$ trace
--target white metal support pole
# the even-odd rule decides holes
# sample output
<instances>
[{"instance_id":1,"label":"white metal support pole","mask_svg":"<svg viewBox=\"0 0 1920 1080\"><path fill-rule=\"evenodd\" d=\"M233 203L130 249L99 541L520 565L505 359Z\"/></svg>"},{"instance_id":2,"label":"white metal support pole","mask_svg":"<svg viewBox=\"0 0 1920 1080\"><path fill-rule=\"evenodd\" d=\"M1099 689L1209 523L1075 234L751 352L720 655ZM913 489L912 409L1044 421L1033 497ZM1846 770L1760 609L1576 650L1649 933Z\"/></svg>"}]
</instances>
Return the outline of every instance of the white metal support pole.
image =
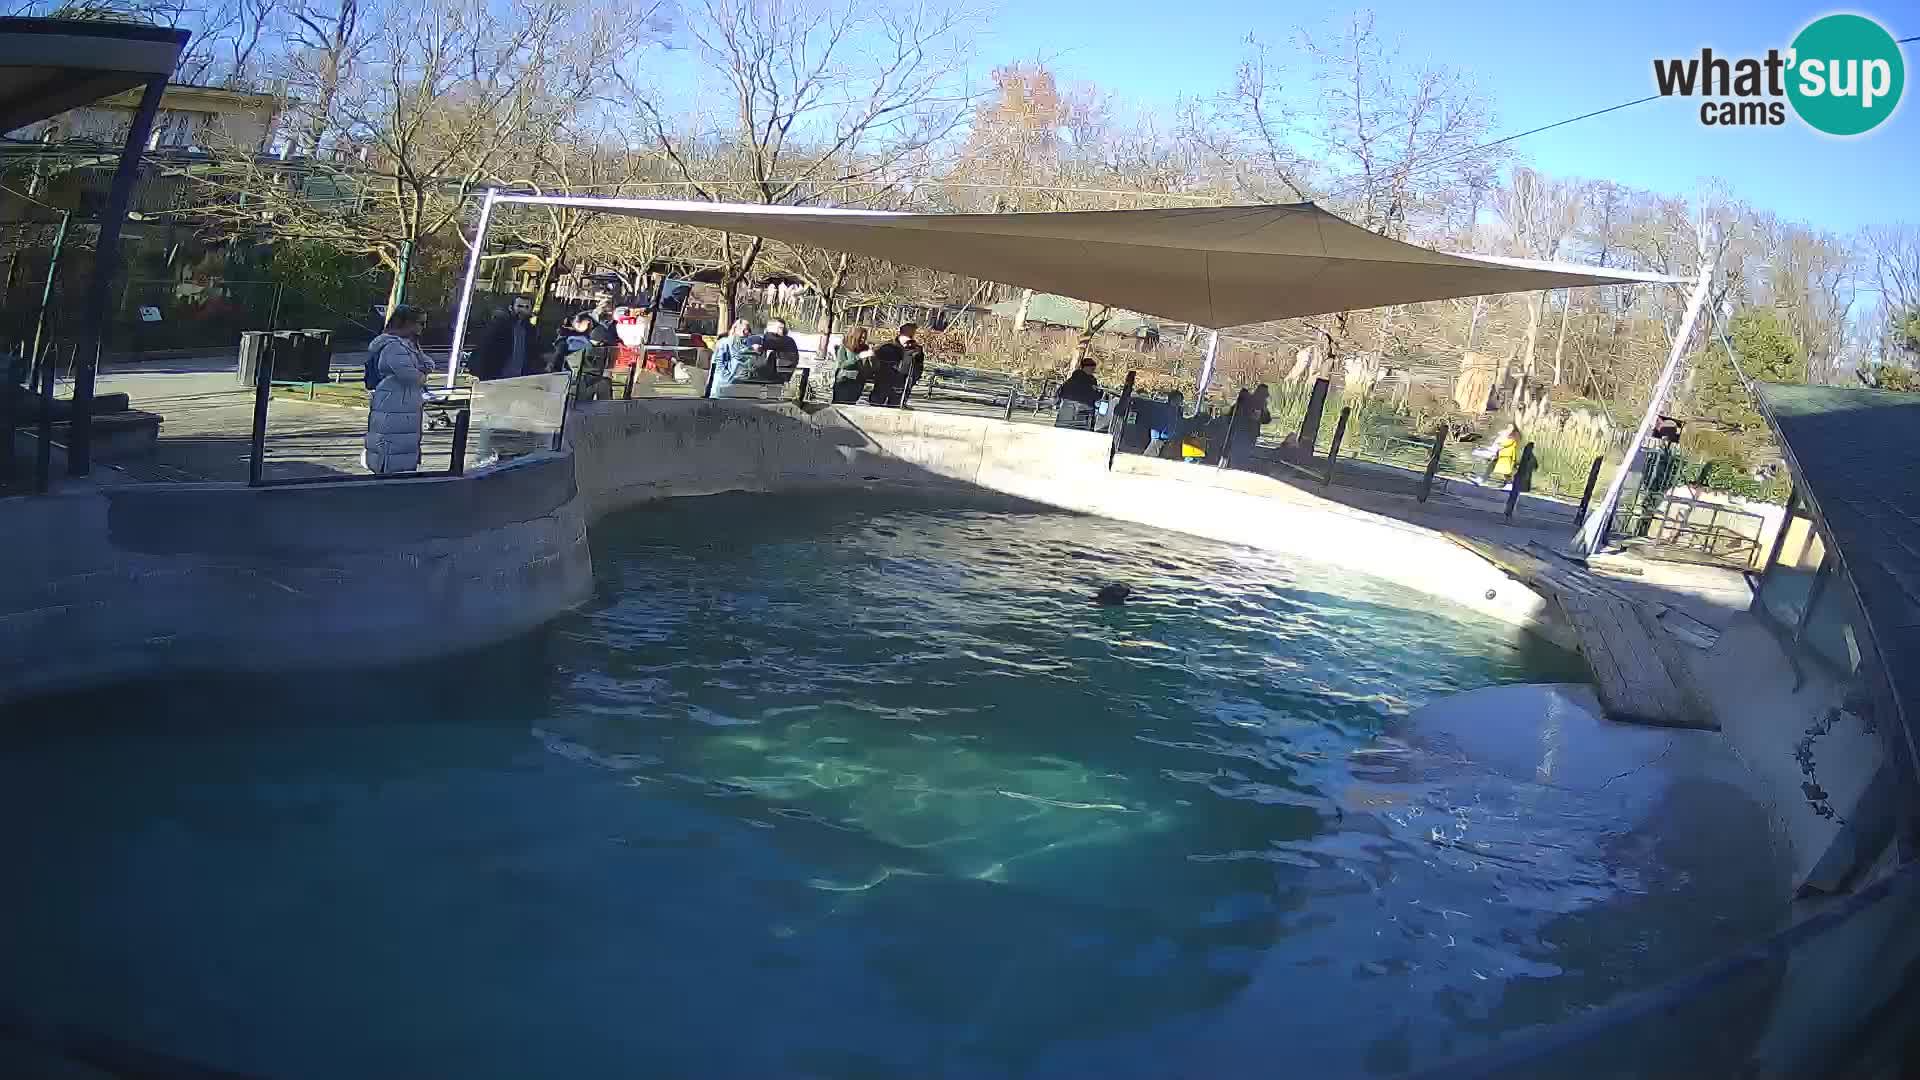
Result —
<instances>
[{"instance_id":1,"label":"white metal support pole","mask_svg":"<svg viewBox=\"0 0 1920 1080\"><path fill-rule=\"evenodd\" d=\"M1204 359L1196 390L1194 405L1197 410L1205 396L1215 368L1219 339L1218 330L1210 330Z\"/></svg>"},{"instance_id":2,"label":"white metal support pole","mask_svg":"<svg viewBox=\"0 0 1920 1080\"><path fill-rule=\"evenodd\" d=\"M453 331L451 352L446 377L446 390L454 388L478 267L489 227L492 210L498 195L497 189L489 188L486 193L471 250Z\"/></svg>"},{"instance_id":3,"label":"white metal support pole","mask_svg":"<svg viewBox=\"0 0 1920 1080\"><path fill-rule=\"evenodd\" d=\"M1598 551L1615 514L1635 458L1648 437L1677 379L1680 364L1707 296L1715 269L1714 259L1708 258L1703 266L1672 344L1669 357L1655 386L1645 414L1627 450L1622 466L1616 471L1600 504L1589 513L1572 545L1576 554L1591 555Z\"/></svg>"}]
</instances>

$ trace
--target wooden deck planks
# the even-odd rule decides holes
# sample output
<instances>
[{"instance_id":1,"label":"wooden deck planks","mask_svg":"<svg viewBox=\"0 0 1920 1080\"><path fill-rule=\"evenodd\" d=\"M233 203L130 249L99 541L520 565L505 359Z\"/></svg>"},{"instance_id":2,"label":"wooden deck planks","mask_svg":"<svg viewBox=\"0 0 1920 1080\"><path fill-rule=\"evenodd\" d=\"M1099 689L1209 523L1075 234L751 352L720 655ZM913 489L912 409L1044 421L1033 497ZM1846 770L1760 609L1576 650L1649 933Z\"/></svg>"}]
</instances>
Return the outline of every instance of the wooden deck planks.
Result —
<instances>
[{"instance_id":1,"label":"wooden deck planks","mask_svg":"<svg viewBox=\"0 0 1920 1080\"><path fill-rule=\"evenodd\" d=\"M1594 679L1603 708L1611 719L1659 726L1718 728L1709 710L1692 686L1690 668L1683 652L1653 614L1574 565L1546 559L1512 546L1461 537L1455 539L1509 574L1557 601L1575 632Z\"/></svg>"}]
</instances>

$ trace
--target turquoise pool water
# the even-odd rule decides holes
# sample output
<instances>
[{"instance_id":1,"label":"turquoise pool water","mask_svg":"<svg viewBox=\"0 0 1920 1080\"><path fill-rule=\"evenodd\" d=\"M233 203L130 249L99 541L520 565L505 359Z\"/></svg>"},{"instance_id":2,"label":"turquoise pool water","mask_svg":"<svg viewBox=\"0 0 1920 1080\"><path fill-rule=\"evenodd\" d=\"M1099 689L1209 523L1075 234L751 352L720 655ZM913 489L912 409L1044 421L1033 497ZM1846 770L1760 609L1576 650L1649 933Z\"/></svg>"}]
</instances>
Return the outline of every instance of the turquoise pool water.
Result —
<instances>
[{"instance_id":1,"label":"turquoise pool water","mask_svg":"<svg viewBox=\"0 0 1920 1080\"><path fill-rule=\"evenodd\" d=\"M632 512L595 526L598 600L538 635L444 665L365 672L354 657L323 657L300 679L179 681L18 709L0 756L0 832L27 885L0 898L0 998L10 1013L226 1069L273 1077L1156 1077L1382 1074L1480 1048L1501 1033L1558 1020L1717 955L1765 930L1772 913L1740 898L1779 886L1729 853L1755 822L1707 798L1685 807L1712 839L1692 846L1651 839L1635 823L1674 809L1671 792L1633 781L1581 791L1441 745L1408 721L1413 708L1455 691L1512 682L1579 679L1574 659L1432 599L1296 561L1072 515L889 499L720 496ZM1125 607L1096 607L1091 593L1108 579L1134 586Z\"/></svg>"}]
</instances>

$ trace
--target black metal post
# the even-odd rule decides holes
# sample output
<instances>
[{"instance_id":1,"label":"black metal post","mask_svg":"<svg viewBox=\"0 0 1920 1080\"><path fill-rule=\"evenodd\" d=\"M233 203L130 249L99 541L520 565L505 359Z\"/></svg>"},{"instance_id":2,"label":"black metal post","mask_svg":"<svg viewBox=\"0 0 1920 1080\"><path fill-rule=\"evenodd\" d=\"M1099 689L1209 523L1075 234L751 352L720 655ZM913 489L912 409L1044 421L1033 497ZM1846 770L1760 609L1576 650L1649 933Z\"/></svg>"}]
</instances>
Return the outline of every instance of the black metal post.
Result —
<instances>
[{"instance_id":1,"label":"black metal post","mask_svg":"<svg viewBox=\"0 0 1920 1080\"><path fill-rule=\"evenodd\" d=\"M1016 401L1018 390L1018 384L1016 380L1010 385L1008 397L1003 415L1003 421L1011 422L1016 405Z\"/></svg>"},{"instance_id":2,"label":"black metal post","mask_svg":"<svg viewBox=\"0 0 1920 1080\"><path fill-rule=\"evenodd\" d=\"M35 494L46 494L50 485L53 427L53 411L55 380L50 362L42 375L40 398L40 412L37 429L38 433L34 482ZM7 432L7 438L12 439L12 432Z\"/></svg>"},{"instance_id":3,"label":"black metal post","mask_svg":"<svg viewBox=\"0 0 1920 1080\"><path fill-rule=\"evenodd\" d=\"M623 400L632 400L633 391L637 378L637 373L641 365L645 350L644 347L640 350L640 354L629 367L629 373L625 383L623 394Z\"/></svg>"},{"instance_id":4,"label":"black metal post","mask_svg":"<svg viewBox=\"0 0 1920 1080\"><path fill-rule=\"evenodd\" d=\"M249 486L260 486L264 478L265 437L275 360L281 338L271 337L260 343L262 347L256 363L254 408L251 433L249 468Z\"/></svg>"},{"instance_id":5,"label":"black metal post","mask_svg":"<svg viewBox=\"0 0 1920 1080\"><path fill-rule=\"evenodd\" d=\"M1137 370L1129 370L1124 380L1122 389L1110 420L1110 448L1107 466L1110 471L1119 450L1126 424L1136 383Z\"/></svg>"},{"instance_id":6,"label":"black metal post","mask_svg":"<svg viewBox=\"0 0 1920 1080\"><path fill-rule=\"evenodd\" d=\"M1339 415L1330 448L1322 485L1331 486L1335 475L1337 459L1348 424L1351 408L1343 406Z\"/></svg>"},{"instance_id":7,"label":"black metal post","mask_svg":"<svg viewBox=\"0 0 1920 1080\"><path fill-rule=\"evenodd\" d=\"M903 377L900 383L900 397L897 403L897 407L905 410L912 390L912 383Z\"/></svg>"},{"instance_id":8,"label":"black metal post","mask_svg":"<svg viewBox=\"0 0 1920 1080\"><path fill-rule=\"evenodd\" d=\"M1530 487L1531 476L1535 463L1534 444L1530 442L1524 446L1511 479L1509 494L1505 509L1505 517L1510 523L1514 516L1519 496L1523 490Z\"/></svg>"},{"instance_id":9,"label":"black metal post","mask_svg":"<svg viewBox=\"0 0 1920 1080\"><path fill-rule=\"evenodd\" d=\"M32 378L37 378L41 360L41 351L47 325L47 315L72 212L63 210L51 248L46 280L44 284L39 309L36 313L30 358L34 369Z\"/></svg>"},{"instance_id":10,"label":"black metal post","mask_svg":"<svg viewBox=\"0 0 1920 1080\"><path fill-rule=\"evenodd\" d=\"M1301 463L1310 463L1315 451L1319 429L1330 390L1330 380L1326 378L1317 378L1312 386L1308 404L1303 416L1296 443Z\"/></svg>"},{"instance_id":11,"label":"black metal post","mask_svg":"<svg viewBox=\"0 0 1920 1080\"><path fill-rule=\"evenodd\" d=\"M68 451L68 474L77 477L88 475L91 468L90 442L94 383L99 360L107 340L107 309L111 284L122 263L119 242L140 164L168 79L164 75L149 80L129 130L112 184L95 249L92 280L80 323L81 335L79 353L85 361L77 360L72 397L72 415Z\"/></svg>"},{"instance_id":12,"label":"black metal post","mask_svg":"<svg viewBox=\"0 0 1920 1080\"><path fill-rule=\"evenodd\" d=\"M714 381L717 368L717 361L710 359L705 382L700 396L704 399L713 397Z\"/></svg>"},{"instance_id":13,"label":"black metal post","mask_svg":"<svg viewBox=\"0 0 1920 1080\"><path fill-rule=\"evenodd\" d=\"M1217 468L1223 469L1229 467L1231 453L1238 427L1242 420L1243 414L1247 411L1250 393L1243 387L1238 391L1233 405L1230 410L1222 444L1217 450L1215 463Z\"/></svg>"},{"instance_id":14,"label":"black metal post","mask_svg":"<svg viewBox=\"0 0 1920 1080\"><path fill-rule=\"evenodd\" d=\"M1417 501L1423 503L1429 498L1434 480L1441 462L1448 431L1447 426L1443 425L1436 432L1429 460L1417 496Z\"/></svg>"},{"instance_id":15,"label":"black metal post","mask_svg":"<svg viewBox=\"0 0 1920 1080\"><path fill-rule=\"evenodd\" d=\"M1577 533L1587 517L1591 500L1603 462L1603 456L1596 456L1591 466L1574 524L1574 529Z\"/></svg>"},{"instance_id":16,"label":"black metal post","mask_svg":"<svg viewBox=\"0 0 1920 1080\"><path fill-rule=\"evenodd\" d=\"M451 452L448 473L453 476L462 476L464 471L464 461L467 449L470 421L470 409L463 408L456 413L454 421Z\"/></svg>"},{"instance_id":17,"label":"black metal post","mask_svg":"<svg viewBox=\"0 0 1920 1080\"><path fill-rule=\"evenodd\" d=\"M795 401L803 404L807 398L810 373L810 369L802 367L797 371L798 383Z\"/></svg>"}]
</instances>

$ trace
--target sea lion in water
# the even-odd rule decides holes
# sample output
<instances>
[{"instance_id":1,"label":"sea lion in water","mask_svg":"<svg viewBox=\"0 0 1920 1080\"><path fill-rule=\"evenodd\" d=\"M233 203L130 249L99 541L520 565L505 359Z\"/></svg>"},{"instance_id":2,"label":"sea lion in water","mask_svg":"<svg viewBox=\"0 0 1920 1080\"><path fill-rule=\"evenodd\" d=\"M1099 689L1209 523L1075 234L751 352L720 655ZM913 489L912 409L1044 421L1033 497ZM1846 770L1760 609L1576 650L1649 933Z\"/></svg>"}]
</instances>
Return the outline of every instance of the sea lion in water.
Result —
<instances>
[{"instance_id":1,"label":"sea lion in water","mask_svg":"<svg viewBox=\"0 0 1920 1080\"><path fill-rule=\"evenodd\" d=\"M1130 586L1124 583L1116 582L1110 582L1100 588L1095 597L1096 602L1104 606L1110 606L1122 604L1127 600L1131 592Z\"/></svg>"}]
</instances>

